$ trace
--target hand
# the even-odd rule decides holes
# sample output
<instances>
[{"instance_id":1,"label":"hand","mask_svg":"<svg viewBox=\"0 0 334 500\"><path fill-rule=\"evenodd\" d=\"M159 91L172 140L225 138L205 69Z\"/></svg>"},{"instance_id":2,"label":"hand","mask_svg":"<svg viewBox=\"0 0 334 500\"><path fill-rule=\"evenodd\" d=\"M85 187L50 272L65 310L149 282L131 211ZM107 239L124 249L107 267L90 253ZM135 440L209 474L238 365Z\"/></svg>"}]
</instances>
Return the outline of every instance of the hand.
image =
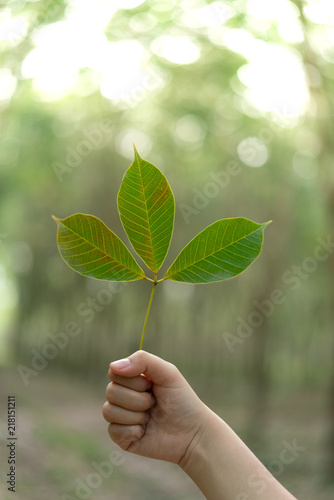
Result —
<instances>
[{"instance_id":1,"label":"hand","mask_svg":"<svg viewBox=\"0 0 334 500\"><path fill-rule=\"evenodd\" d=\"M208 500L222 499L227 500L243 499L256 500L296 500L268 471L227 424L202 403L175 366L145 351L137 351L128 358L111 363L108 375L112 382L107 387L107 401L103 407L103 416L109 423L110 438L124 450L145 456L177 463L197 485Z\"/></svg>"},{"instance_id":2,"label":"hand","mask_svg":"<svg viewBox=\"0 0 334 500\"><path fill-rule=\"evenodd\" d=\"M206 415L209 410L200 400L175 366L158 357L143 351L137 351L128 358L111 363L108 375L111 380L107 387L106 395L107 400L103 407L103 414L106 421L110 423L108 428L111 439L124 450L152 458L164 460L179 464L191 443L197 440L205 429Z\"/></svg>"}]
</instances>

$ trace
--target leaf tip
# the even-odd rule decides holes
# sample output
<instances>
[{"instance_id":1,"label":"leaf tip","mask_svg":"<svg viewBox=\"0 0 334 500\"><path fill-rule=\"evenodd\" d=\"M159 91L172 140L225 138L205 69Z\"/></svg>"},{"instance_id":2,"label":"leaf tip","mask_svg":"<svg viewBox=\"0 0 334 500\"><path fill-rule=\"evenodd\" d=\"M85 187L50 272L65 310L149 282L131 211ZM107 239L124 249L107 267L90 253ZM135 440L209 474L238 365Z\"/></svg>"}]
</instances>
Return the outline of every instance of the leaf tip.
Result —
<instances>
[{"instance_id":1,"label":"leaf tip","mask_svg":"<svg viewBox=\"0 0 334 500\"><path fill-rule=\"evenodd\" d=\"M51 216L56 223L60 222L59 221L59 219L53 215L51 215Z\"/></svg>"},{"instance_id":2,"label":"leaf tip","mask_svg":"<svg viewBox=\"0 0 334 500\"><path fill-rule=\"evenodd\" d=\"M139 154L135 145L136 144L133 144L134 150L134 157L135 161L140 162L138 161L142 160L141 156Z\"/></svg>"}]
</instances>

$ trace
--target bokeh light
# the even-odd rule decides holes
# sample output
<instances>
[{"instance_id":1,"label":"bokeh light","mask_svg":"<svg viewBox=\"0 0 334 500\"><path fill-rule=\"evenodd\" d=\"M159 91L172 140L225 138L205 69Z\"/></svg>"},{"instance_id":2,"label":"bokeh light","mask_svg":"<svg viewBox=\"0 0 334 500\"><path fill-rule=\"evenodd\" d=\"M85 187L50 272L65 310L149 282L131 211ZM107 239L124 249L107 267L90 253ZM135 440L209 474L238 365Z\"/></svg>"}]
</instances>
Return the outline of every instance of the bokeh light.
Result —
<instances>
[{"instance_id":1,"label":"bokeh light","mask_svg":"<svg viewBox=\"0 0 334 500\"><path fill-rule=\"evenodd\" d=\"M197 43L196 43L189 38L184 36L178 36L174 37L169 35L163 35L156 39L151 45L152 51L161 57L172 63L182 65L187 64L191 64L198 60L200 56L200 49Z\"/></svg>"},{"instance_id":2,"label":"bokeh light","mask_svg":"<svg viewBox=\"0 0 334 500\"><path fill-rule=\"evenodd\" d=\"M259 139L255 137L248 137L240 142L237 149L238 155L241 161L245 164L250 167L261 167L267 162L269 154L267 146Z\"/></svg>"},{"instance_id":3,"label":"bokeh light","mask_svg":"<svg viewBox=\"0 0 334 500\"><path fill-rule=\"evenodd\" d=\"M10 69L6 68L1 68L0 71L0 101L9 101L14 94L17 86L17 79L12 73Z\"/></svg>"}]
</instances>

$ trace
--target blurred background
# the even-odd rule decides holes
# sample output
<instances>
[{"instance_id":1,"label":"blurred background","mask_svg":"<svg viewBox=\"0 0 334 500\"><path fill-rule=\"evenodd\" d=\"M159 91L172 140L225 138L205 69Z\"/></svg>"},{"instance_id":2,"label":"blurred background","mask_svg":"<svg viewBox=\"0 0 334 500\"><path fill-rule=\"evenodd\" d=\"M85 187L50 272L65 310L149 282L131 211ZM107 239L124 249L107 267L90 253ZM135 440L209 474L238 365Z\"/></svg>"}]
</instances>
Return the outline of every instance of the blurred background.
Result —
<instances>
[{"instance_id":1,"label":"blurred background","mask_svg":"<svg viewBox=\"0 0 334 500\"><path fill-rule=\"evenodd\" d=\"M120 453L109 439L102 413L109 362L137 351L151 286L145 281L116 285L79 276L63 263L56 246L56 226L50 214L63 218L75 212L90 213L100 218L130 246L119 220L116 198L120 182L133 157L133 142L142 157L157 165L168 178L176 198L176 222L170 251L158 277L162 276L184 245L205 227L220 218L242 216L259 222L274 221L266 230L263 252L250 269L234 280L216 284L194 286L164 281L155 295L143 348L176 364L205 403L229 423L271 471L297 498L329 500L334 494L334 375L333 358L334 286L334 171L333 167L334 51L334 3L330 0L241 0L229 1L181 0L9 0L0 2L0 127L0 230L1 498L12 498L6 484L7 394L16 394L18 426L17 499L143 499L199 499L203 497L187 477L173 465Z\"/></svg>"}]
</instances>

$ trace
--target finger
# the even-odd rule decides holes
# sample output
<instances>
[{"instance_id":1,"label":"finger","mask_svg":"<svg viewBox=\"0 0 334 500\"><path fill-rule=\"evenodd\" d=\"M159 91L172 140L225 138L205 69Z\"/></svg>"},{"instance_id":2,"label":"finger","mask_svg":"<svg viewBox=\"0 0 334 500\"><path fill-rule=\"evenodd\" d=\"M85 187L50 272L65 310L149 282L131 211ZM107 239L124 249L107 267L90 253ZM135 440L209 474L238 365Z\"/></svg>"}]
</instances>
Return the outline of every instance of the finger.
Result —
<instances>
[{"instance_id":1,"label":"finger","mask_svg":"<svg viewBox=\"0 0 334 500\"><path fill-rule=\"evenodd\" d=\"M154 406L156 400L153 395L149 392L138 392L128 388L120 385L114 382L112 382L107 385L106 396L108 401L113 404L126 409L138 412L139 411L145 411Z\"/></svg>"},{"instance_id":2,"label":"finger","mask_svg":"<svg viewBox=\"0 0 334 500\"><path fill-rule=\"evenodd\" d=\"M113 404L110 404L108 401L104 403L102 412L104 417L106 421L110 423L114 423L126 425L130 425L143 424L147 423L150 417L149 413L142 411L133 411L122 408Z\"/></svg>"},{"instance_id":3,"label":"finger","mask_svg":"<svg viewBox=\"0 0 334 500\"><path fill-rule=\"evenodd\" d=\"M152 388L152 382L148 378L143 375L141 375L134 377L126 377L113 373L111 369L109 369L108 375L111 381L139 392L143 392L148 390Z\"/></svg>"},{"instance_id":4,"label":"finger","mask_svg":"<svg viewBox=\"0 0 334 500\"><path fill-rule=\"evenodd\" d=\"M127 377L133 377L142 374L146 375L155 384L170 387L180 385L184 379L176 367L170 363L156 356L141 350L136 352L127 358L110 363L110 368L112 372Z\"/></svg>"},{"instance_id":5,"label":"finger","mask_svg":"<svg viewBox=\"0 0 334 500\"><path fill-rule=\"evenodd\" d=\"M145 431L141 425L130 425L110 424L108 428L109 436L110 434L111 439L123 449L127 449L132 442L137 441L144 435Z\"/></svg>"}]
</instances>

